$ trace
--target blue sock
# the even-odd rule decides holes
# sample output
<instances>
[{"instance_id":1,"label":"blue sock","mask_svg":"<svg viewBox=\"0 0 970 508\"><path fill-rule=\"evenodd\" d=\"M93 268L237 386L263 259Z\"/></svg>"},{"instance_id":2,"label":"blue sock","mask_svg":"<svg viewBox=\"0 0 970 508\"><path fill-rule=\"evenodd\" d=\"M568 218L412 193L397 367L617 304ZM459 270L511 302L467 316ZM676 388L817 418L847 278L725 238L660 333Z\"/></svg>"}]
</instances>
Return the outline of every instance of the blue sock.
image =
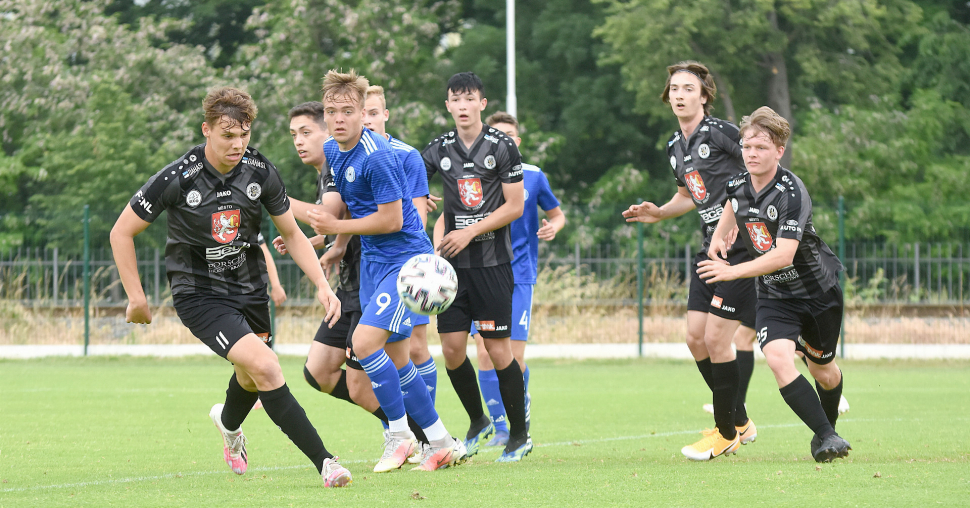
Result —
<instances>
[{"instance_id":1,"label":"blue sock","mask_svg":"<svg viewBox=\"0 0 970 508\"><path fill-rule=\"evenodd\" d=\"M428 361L420 365L416 365L416 367L420 376L425 382L433 404L435 403L436 399L437 374L436 365L432 357Z\"/></svg>"},{"instance_id":2,"label":"blue sock","mask_svg":"<svg viewBox=\"0 0 970 508\"><path fill-rule=\"evenodd\" d=\"M398 371L401 389L404 393L403 401L408 413L422 429L427 429L437 422L439 417L436 411L426 384L419 374L413 362L409 361L407 365Z\"/></svg>"},{"instance_id":3,"label":"blue sock","mask_svg":"<svg viewBox=\"0 0 970 508\"><path fill-rule=\"evenodd\" d=\"M530 370L528 366L527 366L525 370L523 375L524 379L525 393L528 394L529 392L529 382Z\"/></svg>"},{"instance_id":4,"label":"blue sock","mask_svg":"<svg viewBox=\"0 0 970 508\"><path fill-rule=\"evenodd\" d=\"M401 390L400 380L396 367L382 348L368 357L360 359L361 364L371 381L374 392L388 420L395 421L405 417L405 407Z\"/></svg>"},{"instance_id":5,"label":"blue sock","mask_svg":"<svg viewBox=\"0 0 970 508\"><path fill-rule=\"evenodd\" d=\"M479 370L479 382L483 398L485 399L490 418L498 431L508 432L504 405L499 388L499 382L496 372L493 368L492 370Z\"/></svg>"}]
</instances>

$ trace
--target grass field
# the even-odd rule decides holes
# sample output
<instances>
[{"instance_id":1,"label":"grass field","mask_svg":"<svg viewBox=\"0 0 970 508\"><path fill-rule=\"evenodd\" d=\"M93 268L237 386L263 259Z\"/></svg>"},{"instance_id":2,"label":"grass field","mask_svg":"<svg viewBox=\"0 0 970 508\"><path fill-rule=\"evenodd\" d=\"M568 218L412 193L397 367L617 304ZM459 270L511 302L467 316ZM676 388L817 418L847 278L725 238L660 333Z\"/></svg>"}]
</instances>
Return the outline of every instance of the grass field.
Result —
<instances>
[{"instance_id":1,"label":"grass field","mask_svg":"<svg viewBox=\"0 0 970 508\"><path fill-rule=\"evenodd\" d=\"M520 506L967 506L970 502L970 364L953 362L844 362L850 411L839 420L838 431L854 445L849 459L819 466L809 457L810 432L785 405L765 364L757 364L748 400L749 413L759 428L759 439L733 456L706 463L690 463L680 455L680 448L700 437L697 432L713 422L699 407L710 397L692 363L674 361L532 362L533 434L537 447L521 464L495 464L499 449L489 449L462 466L432 473L401 471L380 475L370 472L383 444L377 419L350 405L312 391L302 380L300 358L283 358L284 373L327 445L355 475L349 489L325 490L313 467L261 411L254 411L244 425L249 441L250 470L243 476L233 475L222 461L220 438L206 415L213 403L222 401L230 369L221 359L200 357L170 360L122 358L53 359L0 362L0 507L84 506ZM442 370L438 407L451 432L462 435L468 422Z\"/></svg>"}]
</instances>

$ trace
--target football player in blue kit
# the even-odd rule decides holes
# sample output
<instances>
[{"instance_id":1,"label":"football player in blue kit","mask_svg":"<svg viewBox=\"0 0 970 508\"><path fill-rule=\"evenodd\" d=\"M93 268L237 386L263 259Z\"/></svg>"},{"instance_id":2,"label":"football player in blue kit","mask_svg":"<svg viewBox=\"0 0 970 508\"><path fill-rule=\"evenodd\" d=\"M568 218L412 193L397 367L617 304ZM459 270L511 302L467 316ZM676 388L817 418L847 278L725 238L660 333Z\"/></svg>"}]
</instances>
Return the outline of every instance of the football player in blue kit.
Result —
<instances>
[{"instance_id":1,"label":"football player in blue kit","mask_svg":"<svg viewBox=\"0 0 970 508\"><path fill-rule=\"evenodd\" d=\"M851 446L835 430L844 378L834 359L843 317L843 296L837 274L844 269L839 259L819 237L812 222L812 200L802 181L793 173L779 165L791 132L788 121L766 106L742 119L740 128L746 172L736 175L727 185L728 202L713 235L708 253L709 259L699 263L698 275L710 284L755 277L758 283L757 320L759 342L785 401L814 434L810 447L814 460L824 462L847 456ZM730 263L725 238L734 228L753 260L739 263ZM805 355L809 371L816 381L815 390L793 365L796 351Z\"/></svg>"},{"instance_id":2,"label":"football player in blue kit","mask_svg":"<svg viewBox=\"0 0 970 508\"><path fill-rule=\"evenodd\" d=\"M268 347L272 340L268 307L266 258L257 244L264 207L290 247L294 260L317 287L317 298L326 308L328 321L335 323L340 313L340 302L329 287L310 243L297 226L280 175L270 161L249 145L252 124L258 109L248 93L227 86L209 92L203 102L205 120L201 129L206 140L154 175L132 198L113 227L110 240L119 275L130 301L126 313L127 322L150 324L152 316L139 280L133 239L168 209L168 239L166 245L166 264L175 309L181 321L213 351L233 364L234 373L229 382L224 404L215 404L208 414L224 439L223 459L236 474L244 474L248 467L247 440L240 426L259 399L269 417L315 465L326 487L340 487L351 483L351 475L327 449L287 385L276 354Z\"/></svg>"},{"instance_id":3,"label":"football player in blue kit","mask_svg":"<svg viewBox=\"0 0 970 508\"><path fill-rule=\"evenodd\" d=\"M532 319L533 294L538 268L538 240L551 241L566 224L566 219L544 173L536 166L523 163L523 177L525 196L523 215L511 223L510 232L514 257L512 264L514 283L512 302L512 320L511 345L513 354L523 372L526 402L525 408L527 429L531 422L531 397L529 391L530 370L525 361L525 348ZM476 342L479 367L479 381L483 398L496 431L488 446L505 446L509 436L504 406L498 384L496 372L484 346L484 340L473 326L472 334ZM497 112L486 118L486 124L504 133L520 147L519 126L517 119L507 112ZM540 207L547 216L540 221L538 211Z\"/></svg>"},{"instance_id":4,"label":"football player in blue kit","mask_svg":"<svg viewBox=\"0 0 970 508\"><path fill-rule=\"evenodd\" d=\"M429 471L458 464L467 457L463 443L450 435L438 416L426 384L409 358L409 340L413 327L428 324L429 318L410 311L400 300L396 287L397 276L402 264L415 255L433 252L417 211L407 193L408 183L398 155L385 138L363 126L367 80L352 71L344 74L331 69L324 78L323 95L325 117L331 136L323 146L330 169L329 191L324 195L321 206L308 212L311 225L318 234L360 234L362 244L360 294L363 313L351 340L355 354L371 381L373 389L388 419L389 426L384 453L374 470L380 473L399 468L417 449L418 444L407 423L407 414L411 415L424 431L430 444L417 469ZM340 220L349 209L351 219Z\"/></svg>"}]
</instances>

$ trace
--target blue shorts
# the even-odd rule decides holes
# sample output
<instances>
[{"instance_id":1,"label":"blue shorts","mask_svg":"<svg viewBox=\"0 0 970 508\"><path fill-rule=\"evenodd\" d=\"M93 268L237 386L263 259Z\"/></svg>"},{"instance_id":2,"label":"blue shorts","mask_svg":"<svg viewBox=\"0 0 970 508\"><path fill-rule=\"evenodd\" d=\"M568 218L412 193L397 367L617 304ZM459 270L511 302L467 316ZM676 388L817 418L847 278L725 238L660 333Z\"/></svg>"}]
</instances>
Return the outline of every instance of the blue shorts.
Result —
<instances>
[{"instance_id":1,"label":"blue shorts","mask_svg":"<svg viewBox=\"0 0 970 508\"><path fill-rule=\"evenodd\" d=\"M529 326L531 322L534 284L515 284L514 287L512 301L512 311L511 340L527 341L529 333ZM474 335L479 333L473 322L470 330L470 334Z\"/></svg>"},{"instance_id":2,"label":"blue shorts","mask_svg":"<svg viewBox=\"0 0 970 508\"><path fill-rule=\"evenodd\" d=\"M367 325L390 331L391 335L387 342L396 342L409 338L414 326L429 324L429 317L415 313L406 307L400 299L397 290L397 275L406 260L393 263L381 263L368 260L362 257L360 272L360 299L363 312L358 324Z\"/></svg>"}]
</instances>

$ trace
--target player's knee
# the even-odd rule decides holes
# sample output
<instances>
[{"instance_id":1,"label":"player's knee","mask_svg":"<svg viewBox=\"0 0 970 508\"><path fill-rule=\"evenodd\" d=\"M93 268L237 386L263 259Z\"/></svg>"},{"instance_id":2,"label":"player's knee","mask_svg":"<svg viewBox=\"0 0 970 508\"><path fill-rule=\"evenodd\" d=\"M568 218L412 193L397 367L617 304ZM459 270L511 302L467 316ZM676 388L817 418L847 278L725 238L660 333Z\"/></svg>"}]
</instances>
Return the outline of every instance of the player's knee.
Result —
<instances>
[{"instance_id":1,"label":"player's knee","mask_svg":"<svg viewBox=\"0 0 970 508\"><path fill-rule=\"evenodd\" d=\"M282 371L276 355L270 351L271 355L266 355L247 365L246 370L257 386L264 386L268 384L275 384L282 379Z\"/></svg>"},{"instance_id":2,"label":"player's knee","mask_svg":"<svg viewBox=\"0 0 970 508\"><path fill-rule=\"evenodd\" d=\"M316 390L323 392L319 384L307 367L306 364L303 369L304 376L307 383Z\"/></svg>"}]
</instances>

